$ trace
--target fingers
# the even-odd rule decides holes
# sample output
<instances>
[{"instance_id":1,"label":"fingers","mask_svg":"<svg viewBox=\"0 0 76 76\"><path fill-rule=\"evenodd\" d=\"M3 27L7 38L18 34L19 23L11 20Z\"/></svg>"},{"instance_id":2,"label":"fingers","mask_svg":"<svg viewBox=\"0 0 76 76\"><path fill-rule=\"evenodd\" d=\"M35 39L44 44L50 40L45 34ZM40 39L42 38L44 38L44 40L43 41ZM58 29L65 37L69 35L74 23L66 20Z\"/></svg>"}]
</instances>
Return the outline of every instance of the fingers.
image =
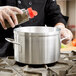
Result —
<instances>
[{"instance_id":1,"label":"fingers","mask_svg":"<svg viewBox=\"0 0 76 76\"><path fill-rule=\"evenodd\" d=\"M2 25L3 28L6 29L7 29L5 25L4 19L3 18L1 14L0 16L0 21Z\"/></svg>"},{"instance_id":2,"label":"fingers","mask_svg":"<svg viewBox=\"0 0 76 76\"><path fill-rule=\"evenodd\" d=\"M23 14L23 11L16 7L12 7L10 8L13 12L14 11L20 14Z\"/></svg>"},{"instance_id":3,"label":"fingers","mask_svg":"<svg viewBox=\"0 0 76 76\"><path fill-rule=\"evenodd\" d=\"M15 25L19 24L18 23L17 17L16 16L13 12L13 11L10 10L10 15L12 18Z\"/></svg>"},{"instance_id":4,"label":"fingers","mask_svg":"<svg viewBox=\"0 0 76 76\"><path fill-rule=\"evenodd\" d=\"M15 27L15 26L10 16L10 14L9 16L6 12L2 12L3 16L3 18L7 20L11 26L11 27Z\"/></svg>"},{"instance_id":5,"label":"fingers","mask_svg":"<svg viewBox=\"0 0 76 76\"><path fill-rule=\"evenodd\" d=\"M7 28L4 21L6 19L9 23L12 28L16 26L15 25L19 24L18 23L17 16L16 18L16 13L23 14L23 13L19 8L10 6L4 6L0 7L0 21L2 25L2 26L5 30Z\"/></svg>"},{"instance_id":6,"label":"fingers","mask_svg":"<svg viewBox=\"0 0 76 76\"><path fill-rule=\"evenodd\" d=\"M72 32L66 28L62 29L61 30L61 38L67 37L66 38L66 39L61 42L65 44L66 44L70 42L72 40L73 36Z\"/></svg>"},{"instance_id":7,"label":"fingers","mask_svg":"<svg viewBox=\"0 0 76 76\"><path fill-rule=\"evenodd\" d=\"M62 41L63 44L67 44L71 41L70 40L66 39Z\"/></svg>"}]
</instances>

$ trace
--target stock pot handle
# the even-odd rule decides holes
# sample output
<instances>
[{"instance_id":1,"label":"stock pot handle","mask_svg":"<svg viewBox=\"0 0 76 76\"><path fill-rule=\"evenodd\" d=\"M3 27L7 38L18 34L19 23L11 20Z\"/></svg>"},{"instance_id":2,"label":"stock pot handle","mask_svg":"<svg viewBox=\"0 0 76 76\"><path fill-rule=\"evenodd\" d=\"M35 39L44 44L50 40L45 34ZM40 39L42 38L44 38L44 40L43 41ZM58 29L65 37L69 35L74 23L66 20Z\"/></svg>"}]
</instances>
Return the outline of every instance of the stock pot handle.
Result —
<instances>
[{"instance_id":1,"label":"stock pot handle","mask_svg":"<svg viewBox=\"0 0 76 76\"><path fill-rule=\"evenodd\" d=\"M60 42L61 42L69 37L65 37L61 39L60 38Z\"/></svg>"},{"instance_id":2,"label":"stock pot handle","mask_svg":"<svg viewBox=\"0 0 76 76\"><path fill-rule=\"evenodd\" d=\"M20 45L20 43L14 41L14 39L10 38L5 38L5 40L11 43L15 44ZM68 38L66 37L61 39L60 38L60 42L61 42L66 39Z\"/></svg>"},{"instance_id":3,"label":"stock pot handle","mask_svg":"<svg viewBox=\"0 0 76 76\"><path fill-rule=\"evenodd\" d=\"M20 43L14 41L14 39L10 38L5 38L5 40L11 43L15 44L20 45Z\"/></svg>"}]
</instances>

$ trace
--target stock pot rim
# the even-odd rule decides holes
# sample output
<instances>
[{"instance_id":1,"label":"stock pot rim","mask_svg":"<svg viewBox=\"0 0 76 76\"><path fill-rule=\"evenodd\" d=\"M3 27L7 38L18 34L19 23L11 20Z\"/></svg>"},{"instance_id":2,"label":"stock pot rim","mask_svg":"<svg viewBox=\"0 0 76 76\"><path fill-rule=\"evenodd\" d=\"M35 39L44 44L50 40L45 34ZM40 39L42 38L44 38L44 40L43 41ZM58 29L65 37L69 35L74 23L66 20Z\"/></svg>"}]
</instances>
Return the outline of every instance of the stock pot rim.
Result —
<instances>
[{"instance_id":1,"label":"stock pot rim","mask_svg":"<svg viewBox=\"0 0 76 76\"><path fill-rule=\"evenodd\" d=\"M59 34L60 30L59 28L55 27L50 27L38 26L26 26L28 27L23 27L15 28L13 32L15 33L16 31L16 33L25 34L42 34L47 35L45 34L52 35Z\"/></svg>"}]
</instances>

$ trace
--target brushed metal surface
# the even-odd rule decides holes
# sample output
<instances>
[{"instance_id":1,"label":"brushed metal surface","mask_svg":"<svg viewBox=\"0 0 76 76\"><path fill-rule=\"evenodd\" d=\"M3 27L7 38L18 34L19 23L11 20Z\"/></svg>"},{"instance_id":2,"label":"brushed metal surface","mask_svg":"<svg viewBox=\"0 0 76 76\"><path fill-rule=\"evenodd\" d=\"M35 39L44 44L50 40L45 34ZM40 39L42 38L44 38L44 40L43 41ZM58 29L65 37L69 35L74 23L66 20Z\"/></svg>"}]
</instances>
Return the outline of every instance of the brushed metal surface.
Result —
<instances>
[{"instance_id":1,"label":"brushed metal surface","mask_svg":"<svg viewBox=\"0 0 76 76\"><path fill-rule=\"evenodd\" d=\"M20 44L21 45L15 44L14 45L14 50L15 60L22 63L31 64L44 64L53 63L57 61L58 61L60 53L60 30L58 28L48 27L19 27L21 28L16 28L14 31L14 38L15 42Z\"/></svg>"}]
</instances>

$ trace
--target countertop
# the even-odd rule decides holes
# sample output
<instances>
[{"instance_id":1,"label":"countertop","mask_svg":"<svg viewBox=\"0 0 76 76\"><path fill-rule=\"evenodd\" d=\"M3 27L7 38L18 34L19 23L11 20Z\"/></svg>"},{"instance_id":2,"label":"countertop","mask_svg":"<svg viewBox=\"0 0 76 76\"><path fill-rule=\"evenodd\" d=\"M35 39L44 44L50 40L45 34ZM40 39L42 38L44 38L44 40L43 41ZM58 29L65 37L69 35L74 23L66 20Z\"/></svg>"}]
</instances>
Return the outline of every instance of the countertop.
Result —
<instances>
[{"instance_id":1,"label":"countertop","mask_svg":"<svg viewBox=\"0 0 76 76\"><path fill-rule=\"evenodd\" d=\"M61 48L61 50L59 51L63 52L68 51L66 52L71 52L72 50L76 51L76 47L73 46L71 41L69 44L67 44L65 48Z\"/></svg>"}]
</instances>

